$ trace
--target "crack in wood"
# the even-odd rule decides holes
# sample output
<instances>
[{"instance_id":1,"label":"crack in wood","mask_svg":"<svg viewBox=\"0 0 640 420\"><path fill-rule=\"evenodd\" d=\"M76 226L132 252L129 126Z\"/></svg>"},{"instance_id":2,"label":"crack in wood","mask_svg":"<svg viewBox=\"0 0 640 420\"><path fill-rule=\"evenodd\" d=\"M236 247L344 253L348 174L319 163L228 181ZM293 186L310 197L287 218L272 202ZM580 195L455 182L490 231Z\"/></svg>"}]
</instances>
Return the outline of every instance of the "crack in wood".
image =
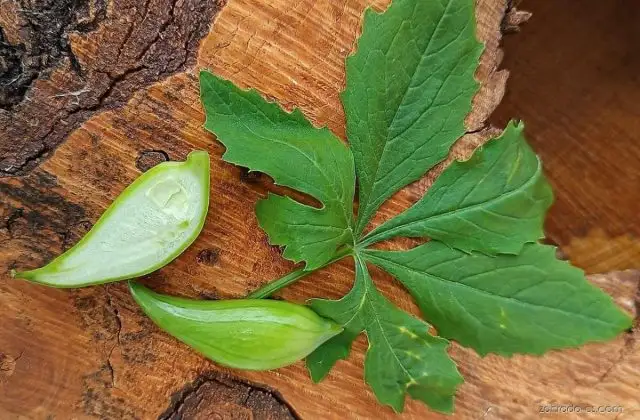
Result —
<instances>
[{"instance_id":1,"label":"crack in wood","mask_svg":"<svg viewBox=\"0 0 640 420\"><path fill-rule=\"evenodd\" d=\"M170 158L167 152L163 150L144 150L139 153L135 163L136 168L142 172L145 172L151 168L163 162L170 161Z\"/></svg>"},{"instance_id":2,"label":"crack in wood","mask_svg":"<svg viewBox=\"0 0 640 420\"><path fill-rule=\"evenodd\" d=\"M105 291L107 299L106 303L108 308L113 315L116 323L115 339L114 343L111 348L106 359L106 366L110 373L111 388L117 388L115 385L115 372L111 360L113 353L121 344L122 321L120 315L118 308L114 305L111 294L109 290L109 285L105 285Z\"/></svg>"},{"instance_id":3,"label":"crack in wood","mask_svg":"<svg viewBox=\"0 0 640 420\"><path fill-rule=\"evenodd\" d=\"M203 416L203 418L226 418L224 413L238 414L244 411L248 411L248 417L257 419L296 420L300 418L295 411L283 398L277 391L217 372L207 372L200 375L192 382L186 385L171 397L171 402L165 411L159 416L159 420L175 420Z\"/></svg>"},{"instance_id":4,"label":"crack in wood","mask_svg":"<svg viewBox=\"0 0 640 420\"><path fill-rule=\"evenodd\" d=\"M44 52L45 70L28 73L33 80L26 84L18 99L12 99L11 105L0 109L0 176L23 175L37 166L82 123L98 112L123 106L134 93L187 68L195 62L198 41L208 33L211 20L224 4L224 0L164 0L154 3L147 0L125 0L111 4L110 13L105 12L105 0L63 0L75 4L63 21L58 22L52 31L47 32L47 42L63 45ZM5 29L0 27L0 51L9 47L19 52L18 59L28 53L28 39L13 33L13 38L23 39L26 47L8 44ZM54 7L45 2L35 11L38 20L50 15L66 4L59 3ZM131 8L141 10L142 19L133 19L130 26L112 25L125 17ZM40 26L33 21L25 18L30 38L39 36ZM129 43L140 50L133 55L127 55ZM85 45L96 45L97 50L88 55ZM13 70L18 68L14 58L6 60ZM27 77L14 70L8 77ZM85 11L89 4L96 4L94 12ZM152 13L148 10L153 3L153 9L164 13ZM90 17L83 19L77 17L83 13ZM68 37L73 31L74 37L70 42ZM20 7L23 15L30 12ZM71 47L79 45L77 52ZM20 0L7 0L14 3Z\"/></svg>"}]
</instances>

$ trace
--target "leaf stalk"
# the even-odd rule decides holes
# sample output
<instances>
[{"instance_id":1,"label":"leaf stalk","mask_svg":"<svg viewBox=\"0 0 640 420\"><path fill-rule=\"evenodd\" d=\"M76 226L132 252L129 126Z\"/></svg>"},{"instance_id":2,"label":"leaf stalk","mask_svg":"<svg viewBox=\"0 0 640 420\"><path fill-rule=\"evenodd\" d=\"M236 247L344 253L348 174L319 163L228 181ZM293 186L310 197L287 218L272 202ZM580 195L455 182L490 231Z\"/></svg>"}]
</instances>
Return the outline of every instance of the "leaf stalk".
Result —
<instances>
[{"instance_id":1,"label":"leaf stalk","mask_svg":"<svg viewBox=\"0 0 640 420\"><path fill-rule=\"evenodd\" d=\"M305 270L304 267L295 270L278 279L272 281L264 285L248 295L247 299L260 299L267 298L281 289L290 285L302 278L349 255L353 255L353 247L347 246L337 251L334 257L325 264L317 269L313 270Z\"/></svg>"}]
</instances>

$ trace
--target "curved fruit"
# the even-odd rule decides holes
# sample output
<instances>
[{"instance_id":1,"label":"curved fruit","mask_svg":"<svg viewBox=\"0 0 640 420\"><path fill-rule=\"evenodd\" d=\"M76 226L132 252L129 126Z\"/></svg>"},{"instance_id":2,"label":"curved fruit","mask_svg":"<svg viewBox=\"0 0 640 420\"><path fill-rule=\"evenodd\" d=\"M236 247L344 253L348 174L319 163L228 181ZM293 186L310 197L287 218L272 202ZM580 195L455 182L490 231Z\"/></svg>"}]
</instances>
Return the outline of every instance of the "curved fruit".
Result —
<instances>
[{"instance_id":1,"label":"curved fruit","mask_svg":"<svg viewBox=\"0 0 640 420\"><path fill-rule=\"evenodd\" d=\"M143 286L134 282L129 282L130 290L135 300L155 323L170 334L192 347L210 359L222 365L249 370L269 370L289 365L304 358L324 342L342 331L340 326L318 315L308 307L283 301L256 299L222 300L218 301L196 300L174 297L158 294Z\"/></svg>"},{"instance_id":2,"label":"curved fruit","mask_svg":"<svg viewBox=\"0 0 640 420\"><path fill-rule=\"evenodd\" d=\"M195 239L203 227L208 208L209 194L209 156L204 150L190 153L185 162L164 162L152 168L138 178L122 192L108 208L88 233L73 247L42 268L23 272L12 272L12 276L56 287L77 287L128 279L145 275L166 265L184 251Z\"/></svg>"}]
</instances>

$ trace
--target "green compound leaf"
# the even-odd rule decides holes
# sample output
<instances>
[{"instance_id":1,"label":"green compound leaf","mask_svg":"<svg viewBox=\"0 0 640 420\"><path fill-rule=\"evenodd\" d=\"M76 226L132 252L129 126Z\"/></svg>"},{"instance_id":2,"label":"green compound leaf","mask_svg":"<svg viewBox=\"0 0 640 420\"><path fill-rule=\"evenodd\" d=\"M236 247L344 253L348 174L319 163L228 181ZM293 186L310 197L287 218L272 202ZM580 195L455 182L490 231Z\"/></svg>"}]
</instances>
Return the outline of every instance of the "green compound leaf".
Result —
<instances>
[{"instance_id":1,"label":"green compound leaf","mask_svg":"<svg viewBox=\"0 0 640 420\"><path fill-rule=\"evenodd\" d=\"M631 318L620 310L609 296L586 280L582 271L555 257L555 247L527 243L519 255L502 255L491 257L476 253L468 254L451 248L439 242L430 242L407 251L388 251L366 250L365 258L394 276L407 287L426 317L438 330L439 334L472 348L483 356L490 352L508 356L516 353L541 354L550 349L579 346L588 342L609 340L631 326Z\"/></svg>"},{"instance_id":2,"label":"green compound leaf","mask_svg":"<svg viewBox=\"0 0 640 420\"><path fill-rule=\"evenodd\" d=\"M462 379L446 352L448 340L430 335L428 324L400 310L376 289L367 270L366 262L378 265L398 278L411 292L427 319L445 336L477 350L481 354L541 354L548 350L609 339L631 325L631 319L619 310L608 296L587 282L582 272L555 258L554 248L535 243L543 236L542 223L553 197L538 159L525 142L522 125L510 123L502 135L479 149L469 160L452 163L417 204L363 237L365 227L382 203L400 189L413 182L446 157L452 144L465 133L464 121L479 86L474 77L482 47L475 36L474 0L394 0L384 14L367 10L356 53L346 60L347 86L342 95L350 150L325 128L314 128L297 110L289 114L275 104L267 102L255 91L243 91L207 72L201 73L201 94L207 116L206 126L227 148L224 160L270 174L277 183L301 191L320 201L322 208L309 207L287 197L272 195L257 204L258 220L273 244L285 246L284 256L294 261L306 261L306 266L258 290L256 296L266 296L338 257L355 253L356 279L352 290L340 300L312 299L313 310L345 327L306 358L312 380L321 381L338 360L347 358L354 340L364 331L370 343L365 362L365 379L381 402L401 412L407 394L439 411L452 412L455 392ZM394 252L365 249L373 243L398 236L430 237L432 242L408 251ZM359 184L358 220L353 220L353 198L356 172Z\"/></svg>"},{"instance_id":3,"label":"green compound leaf","mask_svg":"<svg viewBox=\"0 0 640 420\"><path fill-rule=\"evenodd\" d=\"M360 207L356 231L358 237L378 207L397 190L418 179L429 169L447 156L450 146L465 133L464 119L471 109L471 101L479 86L473 76L483 47L475 37L474 0L435 0L431 1L395 0L383 15L368 9L364 19L363 33L359 39L356 54L347 59L346 69L347 83L342 97L346 115L347 133L354 155L359 181Z\"/></svg>"},{"instance_id":4,"label":"green compound leaf","mask_svg":"<svg viewBox=\"0 0 640 420\"><path fill-rule=\"evenodd\" d=\"M541 162L527 144L523 134L523 124L510 123L499 138L491 140L474 154L469 160L454 162L440 175L424 197L408 210L378 227L365 238L364 243L371 243L398 236L421 237L427 236L446 243L450 246L467 252L476 250L489 254L503 253L518 254L525 243L536 241L544 236L543 227L544 217L553 200L553 194L543 175Z\"/></svg>"},{"instance_id":5,"label":"green compound leaf","mask_svg":"<svg viewBox=\"0 0 640 420\"><path fill-rule=\"evenodd\" d=\"M455 390L463 380L447 353L448 341L428 334L429 325L400 310L377 291L371 279L364 261L356 255L356 279L353 289L339 301L314 299L311 303L313 309L321 315L330 317L345 326L345 331L320 347L307 358L307 365L314 379L320 380L338 359L347 356L351 342L364 330L370 343L365 362L365 380L372 388L379 402L390 405L397 412L403 411L405 394L424 402L434 409L443 412L452 412Z\"/></svg>"},{"instance_id":6,"label":"green compound leaf","mask_svg":"<svg viewBox=\"0 0 640 420\"><path fill-rule=\"evenodd\" d=\"M271 176L277 184L286 186L310 195L324 204L321 210L277 195L272 195L258 204L256 213L261 226L269 236L271 244L285 246L284 256L296 262L306 260L306 268L310 270L320 267L330 259L338 246L352 240L353 200L355 184L355 173L353 157L349 149L326 128L314 128L298 109L288 114L276 104L265 101L255 90L242 91L231 83L203 70L200 74L201 96L206 114L205 128L216 135L227 149L222 158L228 162L247 167L251 170L264 172Z\"/></svg>"}]
</instances>

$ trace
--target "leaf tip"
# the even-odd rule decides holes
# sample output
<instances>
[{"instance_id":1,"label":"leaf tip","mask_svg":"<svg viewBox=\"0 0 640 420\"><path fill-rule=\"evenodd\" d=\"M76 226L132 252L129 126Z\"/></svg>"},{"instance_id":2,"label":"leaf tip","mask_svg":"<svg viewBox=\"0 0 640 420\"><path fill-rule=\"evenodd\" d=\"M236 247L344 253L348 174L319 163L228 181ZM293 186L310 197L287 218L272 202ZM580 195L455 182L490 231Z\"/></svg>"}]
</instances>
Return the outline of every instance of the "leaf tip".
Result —
<instances>
[{"instance_id":1,"label":"leaf tip","mask_svg":"<svg viewBox=\"0 0 640 420\"><path fill-rule=\"evenodd\" d=\"M624 320L623 329L623 331L626 331L631 332L634 326L634 323L635 319L632 315L625 311L621 309L620 308L620 312L622 312Z\"/></svg>"},{"instance_id":2,"label":"leaf tip","mask_svg":"<svg viewBox=\"0 0 640 420\"><path fill-rule=\"evenodd\" d=\"M390 403L388 405L393 409L394 413L399 414L401 414L404 410L404 401L403 401L398 405Z\"/></svg>"},{"instance_id":3,"label":"leaf tip","mask_svg":"<svg viewBox=\"0 0 640 420\"><path fill-rule=\"evenodd\" d=\"M200 81L201 83L202 81L202 79L207 77L214 76L214 75L209 69L205 68L201 68L198 73Z\"/></svg>"},{"instance_id":4,"label":"leaf tip","mask_svg":"<svg viewBox=\"0 0 640 420\"><path fill-rule=\"evenodd\" d=\"M516 131L517 133L521 133L524 130L525 126L524 121L519 119L513 119L509 121L507 125L507 129L511 128L512 129Z\"/></svg>"},{"instance_id":5,"label":"leaf tip","mask_svg":"<svg viewBox=\"0 0 640 420\"><path fill-rule=\"evenodd\" d=\"M309 357L305 360L305 364L308 372L311 379L314 384L317 384L323 381L328 375L329 371L325 369L319 370L321 369L315 369L312 367L312 363L309 361Z\"/></svg>"}]
</instances>

